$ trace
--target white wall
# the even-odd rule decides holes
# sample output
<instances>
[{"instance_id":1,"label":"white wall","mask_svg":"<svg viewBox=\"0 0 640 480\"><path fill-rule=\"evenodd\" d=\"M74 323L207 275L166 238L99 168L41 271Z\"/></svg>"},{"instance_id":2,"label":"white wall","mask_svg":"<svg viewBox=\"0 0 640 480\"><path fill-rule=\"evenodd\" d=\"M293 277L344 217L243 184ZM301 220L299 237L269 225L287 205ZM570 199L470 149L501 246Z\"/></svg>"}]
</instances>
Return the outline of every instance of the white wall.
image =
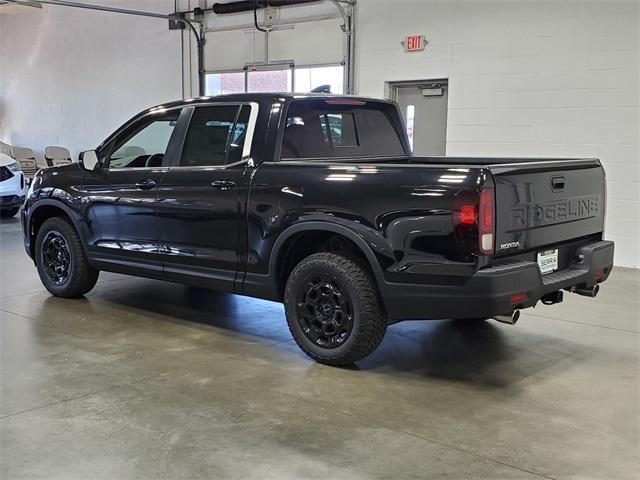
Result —
<instances>
[{"instance_id":1,"label":"white wall","mask_svg":"<svg viewBox=\"0 0 640 480\"><path fill-rule=\"evenodd\" d=\"M555 156L597 156L605 163L609 184L607 236L617 242L616 264L640 268L640 156L638 147L639 127L639 2L622 0L537 2L521 0L488 1L358 0L356 85L360 95L385 96L385 81L436 78L450 78L447 153L453 155ZM178 31L169 31L165 21L45 5L44 11L0 17L0 141L34 148L40 155L45 145L58 144L69 147L73 154L94 146L129 117L148 106L182 97L181 39ZM174 0L103 0L99 3L166 13L173 11ZM424 33L430 42L425 52L405 54L399 42L409 33ZM194 93L188 77L195 79L195 66L185 46L186 94ZM209 44L207 69L217 68L210 52L215 44ZM181 0L183 8L200 0ZM239 16L218 21L241 21Z\"/></svg>"},{"instance_id":2,"label":"white wall","mask_svg":"<svg viewBox=\"0 0 640 480\"><path fill-rule=\"evenodd\" d=\"M604 163L608 177L607 237L616 241L616 265L640 267L640 226L639 81L639 3L632 1L571 1L537 2L520 0L498 1L358 0L357 31L357 93L374 96L384 96L386 81L449 78L449 110L447 132L447 155L549 156L576 156L599 157ZM423 53L405 53L400 43L406 34L425 34L430 44Z\"/></svg>"},{"instance_id":3,"label":"white wall","mask_svg":"<svg viewBox=\"0 0 640 480\"><path fill-rule=\"evenodd\" d=\"M43 10L14 15L0 15L0 140L15 145L33 148L40 157L46 145L60 145L68 147L76 159L79 151L97 146L107 135L133 115L145 108L162 102L182 98L181 41L179 31L169 31L167 21L163 20L45 5ZM99 4L164 13L173 13L174 0L102 0Z\"/></svg>"}]
</instances>

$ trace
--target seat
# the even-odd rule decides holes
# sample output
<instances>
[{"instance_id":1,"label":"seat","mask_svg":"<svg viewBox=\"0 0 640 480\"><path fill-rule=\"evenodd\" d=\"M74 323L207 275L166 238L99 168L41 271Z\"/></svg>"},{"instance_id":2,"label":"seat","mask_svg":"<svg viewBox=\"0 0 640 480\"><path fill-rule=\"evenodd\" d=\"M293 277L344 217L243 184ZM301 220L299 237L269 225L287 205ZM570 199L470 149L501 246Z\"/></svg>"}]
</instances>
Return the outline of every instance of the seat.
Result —
<instances>
[{"instance_id":1,"label":"seat","mask_svg":"<svg viewBox=\"0 0 640 480\"><path fill-rule=\"evenodd\" d=\"M63 147L57 146L47 146L44 151L45 160L47 164L47 166L52 167L58 166L67 165L72 163L71 156L69 150Z\"/></svg>"},{"instance_id":2,"label":"seat","mask_svg":"<svg viewBox=\"0 0 640 480\"><path fill-rule=\"evenodd\" d=\"M55 167L69 165L72 163L71 159L54 159L52 162L52 166Z\"/></svg>"},{"instance_id":3,"label":"seat","mask_svg":"<svg viewBox=\"0 0 640 480\"><path fill-rule=\"evenodd\" d=\"M0 142L0 154L3 154L12 158L13 158L12 150L12 146L1 141Z\"/></svg>"},{"instance_id":4,"label":"seat","mask_svg":"<svg viewBox=\"0 0 640 480\"><path fill-rule=\"evenodd\" d=\"M123 153L123 157L135 157L143 155L146 155L146 152L144 148L137 146L126 146Z\"/></svg>"},{"instance_id":5,"label":"seat","mask_svg":"<svg viewBox=\"0 0 640 480\"><path fill-rule=\"evenodd\" d=\"M281 156L283 158L301 158L302 156L300 149L297 143L297 139L302 136L305 130L305 125L292 124L287 126L284 132Z\"/></svg>"},{"instance_id":6,"label":"seat","mask_svg":"<svg viewBox=\"0 0 640 480\"><path fill-rule=\"evenodd\" d=\"M151 155L147 158L145 165L145 167L151 167L156 168L161 167L163 162L164 154L158 153Z\"/></svg>"},{"instance_id":7,"label":"seat","mask_svg":"<svg viewBox=\"0 0 640 480\"><path fill-rule=\"evenodd\" d=\"M186 141L181 162L181 166L207 166L224 165L226 158L226 145L230 126L219 126L203 125L191 128Z\"/></svg>"},{"instance_id":8,"label":"seat","mask_svg":"<svg viewBox=\"0 0 640 480\"><path fill-rule=\"evenodd\" d=\"M332 150L329 148L328 141L323 139L323 129L318 118L305 119L305 124L292 124L286 127L283 138L281 157L285 159L290 158L303 158L326 157L332 156Z\"/></svg>"},{"instance_id":9,"label":"seat","mask_svg":"<svg viewBox=\"0 0 640 480\"><path fill-rule=\"evenodd\" d=\"M28 179L32 179L38 171L38 168L34 152L28 148L16 147L12 147L12 156L20 165L23 173Z\"/></svg>"}]
</instances>

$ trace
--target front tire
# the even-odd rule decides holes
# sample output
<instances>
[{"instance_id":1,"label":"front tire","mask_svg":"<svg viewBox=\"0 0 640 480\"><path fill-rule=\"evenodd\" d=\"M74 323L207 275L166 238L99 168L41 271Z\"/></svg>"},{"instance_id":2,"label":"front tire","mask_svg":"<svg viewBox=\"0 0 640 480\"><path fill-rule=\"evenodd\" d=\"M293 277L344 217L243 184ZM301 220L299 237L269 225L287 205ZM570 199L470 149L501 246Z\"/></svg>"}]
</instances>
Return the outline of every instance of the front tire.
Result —
<instances>
[{"instance_id":1,"label":"front tire","mask_svg":"<svg viewBox=\"0 0 640 480\"><path fill-rule=\"evenodd\" d=\"M95 286L100 271L90 266L85 254L78 234L73 226L66 220L60 217L54 217L46 220L39 229L36 241L35 256L38 273L43 284L47 290L55 296L69 298L81 296L90 291Z\"/></svg>"},{"instance_id":2,"label":"front tire","mask_svg":"<svg viewBox=\"0 0 640 480\"><path fill-rule=\"evenodd\" d=\"M304 259L294 268L287 281L284 297L285 308L288 326L298 346L310 357L318 362L334 366L349 365L368 356L380 345L386 330L387 320L379 293L371 273L361 262L335 253L324 252L314 254Z\"/></svg>"}]
</instances>

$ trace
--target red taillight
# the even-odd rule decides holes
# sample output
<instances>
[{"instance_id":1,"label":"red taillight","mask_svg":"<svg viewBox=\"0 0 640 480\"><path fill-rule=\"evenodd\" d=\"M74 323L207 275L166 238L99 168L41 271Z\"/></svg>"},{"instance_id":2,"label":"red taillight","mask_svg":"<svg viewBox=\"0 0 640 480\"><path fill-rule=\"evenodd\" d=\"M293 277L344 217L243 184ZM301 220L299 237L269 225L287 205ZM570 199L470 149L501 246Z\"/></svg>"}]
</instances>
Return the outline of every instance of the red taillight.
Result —
<instances>
[{"instance_id":1,"label":"red taillight","mask_svg":"<svg viewBox=\"0 0 640 480\"><path fill-rule=\"evenodd\" d=\"M528 295L525 291L521 293L515 294L510 297L510 304L513 305L524 302L528 299Z\"/></svg>"},{"instance_id":2,"label":"red taillight","mask_svg":"<svg viewBox=\"0 0 640 480\"><path fill-rule=\"evenodd\" d=\"M494 188L484 188L474 195L467 195L462 203L453 213L453 217L456 234L458 241L476 254L493 254L494 250L495 211L494 198Z\"/></svg>"},{"instance_id":3,"label":"red taillight","mask_svg":"<svg viewBox=\"0 0 640 480\"><path fill-rule=\"evenodd\" d=\"M479 224L479 247L481 252L487 254L494 254L495 212L494 189L484 188L480 193L478 222Z\"/></svg>"},{"instance_id":4,"label":"red taillight","mask_svg":"<svg viewBox=\"0 0 640 480\"><path fill-rule=\"evenodd\" d=\"M460 223L464 225L473 225L476 221L476 210L474 205L464 205L460 211Z\"/></svg>"}]
</instances>

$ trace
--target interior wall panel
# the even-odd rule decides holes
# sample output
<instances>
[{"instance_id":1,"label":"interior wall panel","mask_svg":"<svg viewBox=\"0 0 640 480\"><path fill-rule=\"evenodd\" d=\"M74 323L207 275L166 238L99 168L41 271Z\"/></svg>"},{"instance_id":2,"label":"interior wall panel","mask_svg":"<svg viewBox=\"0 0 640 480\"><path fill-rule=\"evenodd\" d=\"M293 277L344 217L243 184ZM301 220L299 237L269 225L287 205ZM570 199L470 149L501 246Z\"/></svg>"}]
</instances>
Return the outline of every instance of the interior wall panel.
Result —
<instances>
[{"instance_id":1,"label":"interior wall panel","mask_svg":"<svg viewBox=\"0 0 640 480\"><path fill-rule=\"evenodd\" d=\"M61 145L70 149L74 159L83 150L95 147L116 128L136 113L152 105L181 98L181 75L180 32L170 31L166 20L46 5L41 10L13 15L0 15L0 140L10 144L32 148L40 158L46 145ZM101 4L170 14L174 8L174 0L108 0Z\"/></svg>"},{"instance_id":2,"label":"interior wall panel","mask_svg":"<svg viewBox=\"0 0 640 480\"><path fill-rule=\"evenodd\" d=\"M640 268L640 4L636 1L620 1L440 0L358 0L356 52L357 93L379 97L386 95L386 81L449 78L449 113L447 123L447 155L488 156L599 157L606 168L608 183L607 238L616 241L616 264ZM406 53L400 43L407 34L424 34L429 44L423 52Z\"/></svg>"}]
</instances>

